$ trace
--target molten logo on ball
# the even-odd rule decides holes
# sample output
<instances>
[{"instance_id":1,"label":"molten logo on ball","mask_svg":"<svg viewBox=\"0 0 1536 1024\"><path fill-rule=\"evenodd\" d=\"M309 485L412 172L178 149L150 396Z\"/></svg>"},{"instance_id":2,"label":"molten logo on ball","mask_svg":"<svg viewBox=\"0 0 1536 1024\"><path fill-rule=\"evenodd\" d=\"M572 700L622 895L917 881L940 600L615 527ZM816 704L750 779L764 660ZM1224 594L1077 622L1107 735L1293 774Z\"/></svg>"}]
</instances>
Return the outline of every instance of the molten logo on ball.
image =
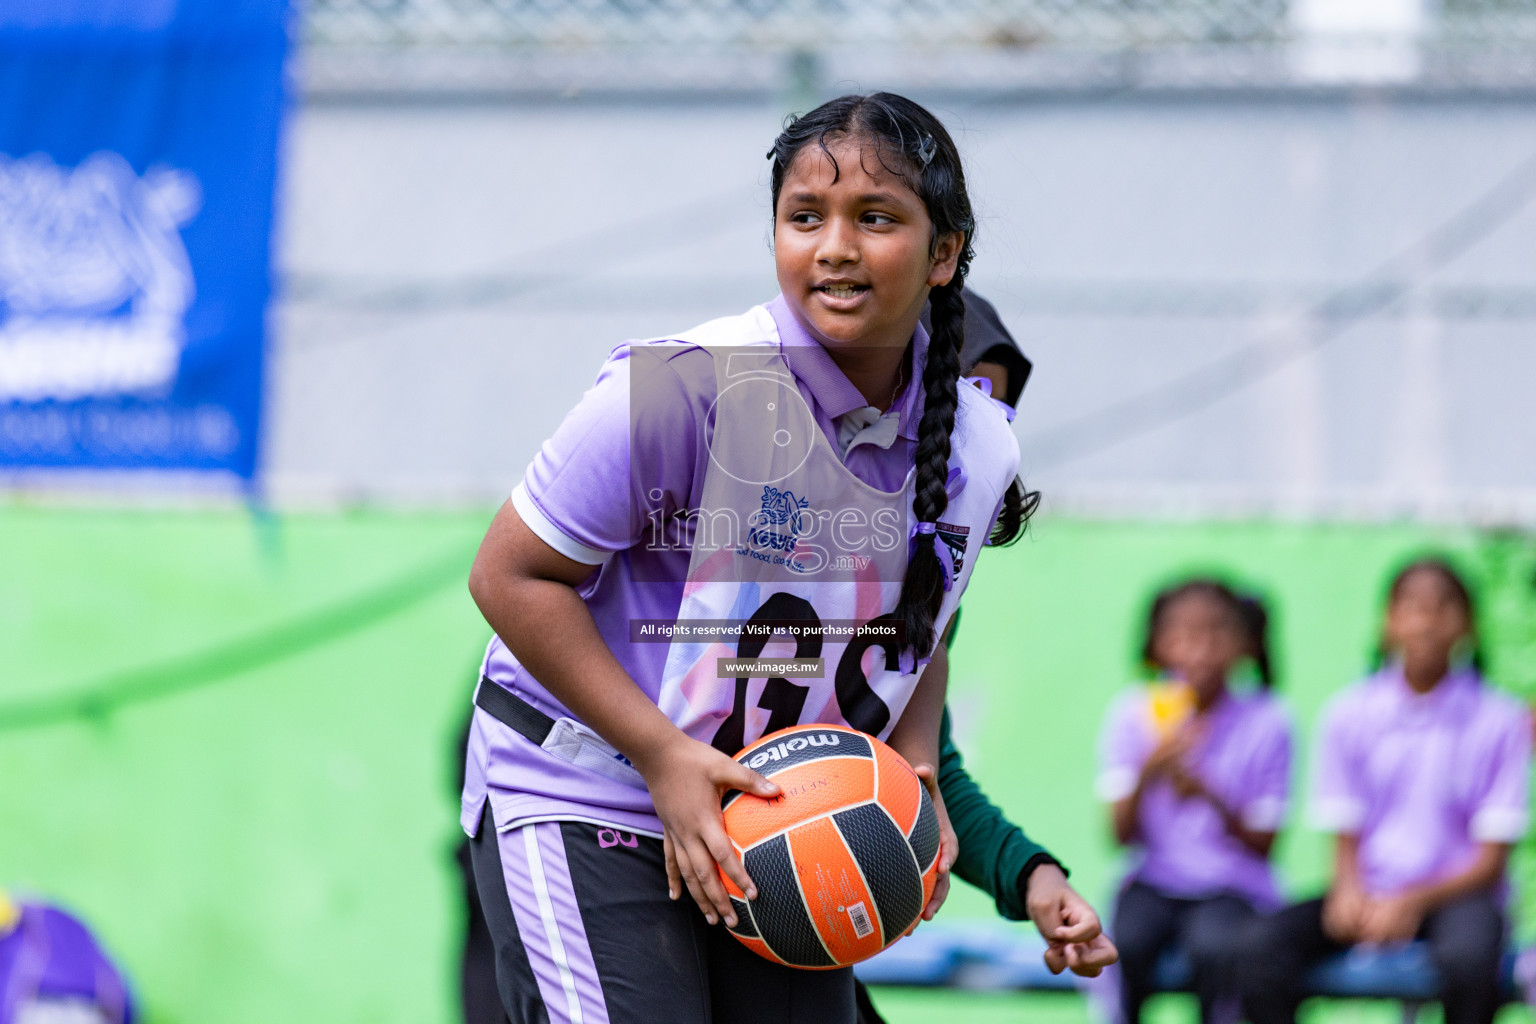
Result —
<instances>
[{"instance_id":1,"label":"molten logo on ball","mask_svg":"<svg viewBox=\"0 0 1536 1024\"><path fill-rule=\"evenodd\" d=\"M723 801L726 828L759 892L751 901L721 873L739 919L731 933L750 949L773 961L807 969L829 969L856 963L879 952L910 929L931 896L937 873L939 838L937 816L924 786L903 758L880 740L855 730L825 725L791 727L766 736L741 751L736 758L779 784L783 795L771 800L733 791Z\"/></svg>"},{"instance_id":2,"label":"molten logo on ball","mask_svg":"<svg viewBox=\"0 0 1536 1024\"><path fill-rule=\"evenodd\" d=\"M788 759L793 755L812 747L838 746L840 741L837 732L829 731L818 733L805 728L790 730L796 734L792 738L764 746L762 740L752 746L748 757L748 751L743 751L739 758L747 758L741 762L755 770L760 770L770 763ZM802 763L806 758L799 758L794 763Z\"/></svg>"}]
</instances>

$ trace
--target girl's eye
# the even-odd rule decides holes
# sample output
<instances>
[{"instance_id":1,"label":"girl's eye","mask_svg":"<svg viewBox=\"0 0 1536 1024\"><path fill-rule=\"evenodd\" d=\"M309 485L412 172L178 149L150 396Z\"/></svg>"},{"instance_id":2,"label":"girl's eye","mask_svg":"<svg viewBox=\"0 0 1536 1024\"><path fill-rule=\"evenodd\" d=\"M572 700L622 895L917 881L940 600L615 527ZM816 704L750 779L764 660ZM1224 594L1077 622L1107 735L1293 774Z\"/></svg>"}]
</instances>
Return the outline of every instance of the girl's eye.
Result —
<instances>
[{"instance_id":1,"label":"girl's eye","mask_svg":"<svg viewBox=\"0 0 1536 1024\"><path fill-rule=\"evenodd\" d=\"M820 218L817 214L811 211L797 211L789 217L791 223L806 225L818 222Z\"/></svg>"},{"instance_id":2,"label":"girl's eye","mask_svg":"<svg viewBox=\"0 0 1536 1024\"><path fill-rule=\"evenodd\" d=\"M895 218L885 213L872 211L864 214L863 220L867 223L879 226L887 225L895 223Z\"/></svg>"}]
</instances>

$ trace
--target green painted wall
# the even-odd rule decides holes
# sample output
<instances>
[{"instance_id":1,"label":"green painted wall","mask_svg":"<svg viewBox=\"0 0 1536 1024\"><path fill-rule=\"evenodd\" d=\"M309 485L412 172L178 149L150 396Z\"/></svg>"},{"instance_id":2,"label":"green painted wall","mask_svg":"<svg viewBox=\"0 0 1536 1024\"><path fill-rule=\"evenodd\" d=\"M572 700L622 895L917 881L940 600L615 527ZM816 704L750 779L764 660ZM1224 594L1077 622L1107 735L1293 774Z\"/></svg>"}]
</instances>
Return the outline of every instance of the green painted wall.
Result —
<instances>
[{"instance_id":1,"label":"green painted wall","mask_svg":"<svg viewBox=\"0 0 1536 1024\"><path fill-rule=\"evenodd\" d=\"M488 514L335 514L255 521L239 511L149 512L9 506L0 507L0 873L0 883L57 898L89 918L130 970L152 1022L452 1021L457 895L449 857L456 832L452 745L466 709L474 666L487 634L462 584ZM1217 569L1262 589L1274 602L1282 687L1299 724L1310 724L1322 699L1361 670L1376 627L1381 587L1390 565L1429 546L1452 550L1484 586L1487 643L1500 682L1536 696L1536 539L1400 526L1150 525L1042 520L1021 544L985 557L968 598L951 691L962 747L992 795L1072 866L1083 890L1101 899L1114 883L1114 860L1091 789L1094 739L1105 702L1133 675L1136 631L1150 588L1182 571ZM884 993L881 1000L896 1021L930 1020L938 1006L954 1021L1083 1021L1076 999ZM1326 849L1316 836L1293 829L1279 852L1287 882L1303 893L1323 881ZM987 900L958 891L945 915L987 917ZM1169 999L1158 1014L1184 1020L1189 1007Z\"/></svg>"}]
</instances>

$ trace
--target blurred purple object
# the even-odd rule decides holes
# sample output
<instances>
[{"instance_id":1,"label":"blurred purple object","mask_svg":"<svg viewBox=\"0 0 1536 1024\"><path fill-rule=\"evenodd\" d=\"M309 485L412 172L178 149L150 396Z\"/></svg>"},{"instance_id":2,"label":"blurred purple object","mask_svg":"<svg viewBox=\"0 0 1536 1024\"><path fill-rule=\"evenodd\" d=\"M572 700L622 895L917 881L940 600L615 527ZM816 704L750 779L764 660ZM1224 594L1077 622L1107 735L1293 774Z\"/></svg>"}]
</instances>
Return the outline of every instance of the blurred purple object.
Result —
<instances>
[{"instance_id":1,"label":"blurred purple object","mask_svg":"<svg viewBox=\"0 0 1536 1024\"><path fill-rule=\"evenodd\" d=\"M0 1024L26 1024L28 1020L93 1021L128 1024L134 1020L132 1000L123 977L82 922L59 908L25 901L17 905L21 915L10 932L0 936Z\"/></svg>"}]
</instances>

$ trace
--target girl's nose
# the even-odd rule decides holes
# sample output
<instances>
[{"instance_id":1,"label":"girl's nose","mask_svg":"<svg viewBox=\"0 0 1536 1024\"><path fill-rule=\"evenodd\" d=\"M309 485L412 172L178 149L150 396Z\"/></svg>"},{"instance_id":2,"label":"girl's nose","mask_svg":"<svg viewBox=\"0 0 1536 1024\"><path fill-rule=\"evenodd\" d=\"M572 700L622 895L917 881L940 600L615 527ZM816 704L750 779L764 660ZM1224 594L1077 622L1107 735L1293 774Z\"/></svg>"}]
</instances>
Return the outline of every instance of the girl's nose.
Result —
<instances>
[{"instance_id":1,"label":"girl's nose","mask_svg":"<svg viewBox=\"0 0 1536 1024\"><path fill-rule=\"evenodd\" d=\"M817 252L817 262L822 265L837 266L858 261L858 251L856 234L851 227L840 219L834 218L827 223L826 228L821 234L820 241Z\"/></svg>"}]
</instances>

